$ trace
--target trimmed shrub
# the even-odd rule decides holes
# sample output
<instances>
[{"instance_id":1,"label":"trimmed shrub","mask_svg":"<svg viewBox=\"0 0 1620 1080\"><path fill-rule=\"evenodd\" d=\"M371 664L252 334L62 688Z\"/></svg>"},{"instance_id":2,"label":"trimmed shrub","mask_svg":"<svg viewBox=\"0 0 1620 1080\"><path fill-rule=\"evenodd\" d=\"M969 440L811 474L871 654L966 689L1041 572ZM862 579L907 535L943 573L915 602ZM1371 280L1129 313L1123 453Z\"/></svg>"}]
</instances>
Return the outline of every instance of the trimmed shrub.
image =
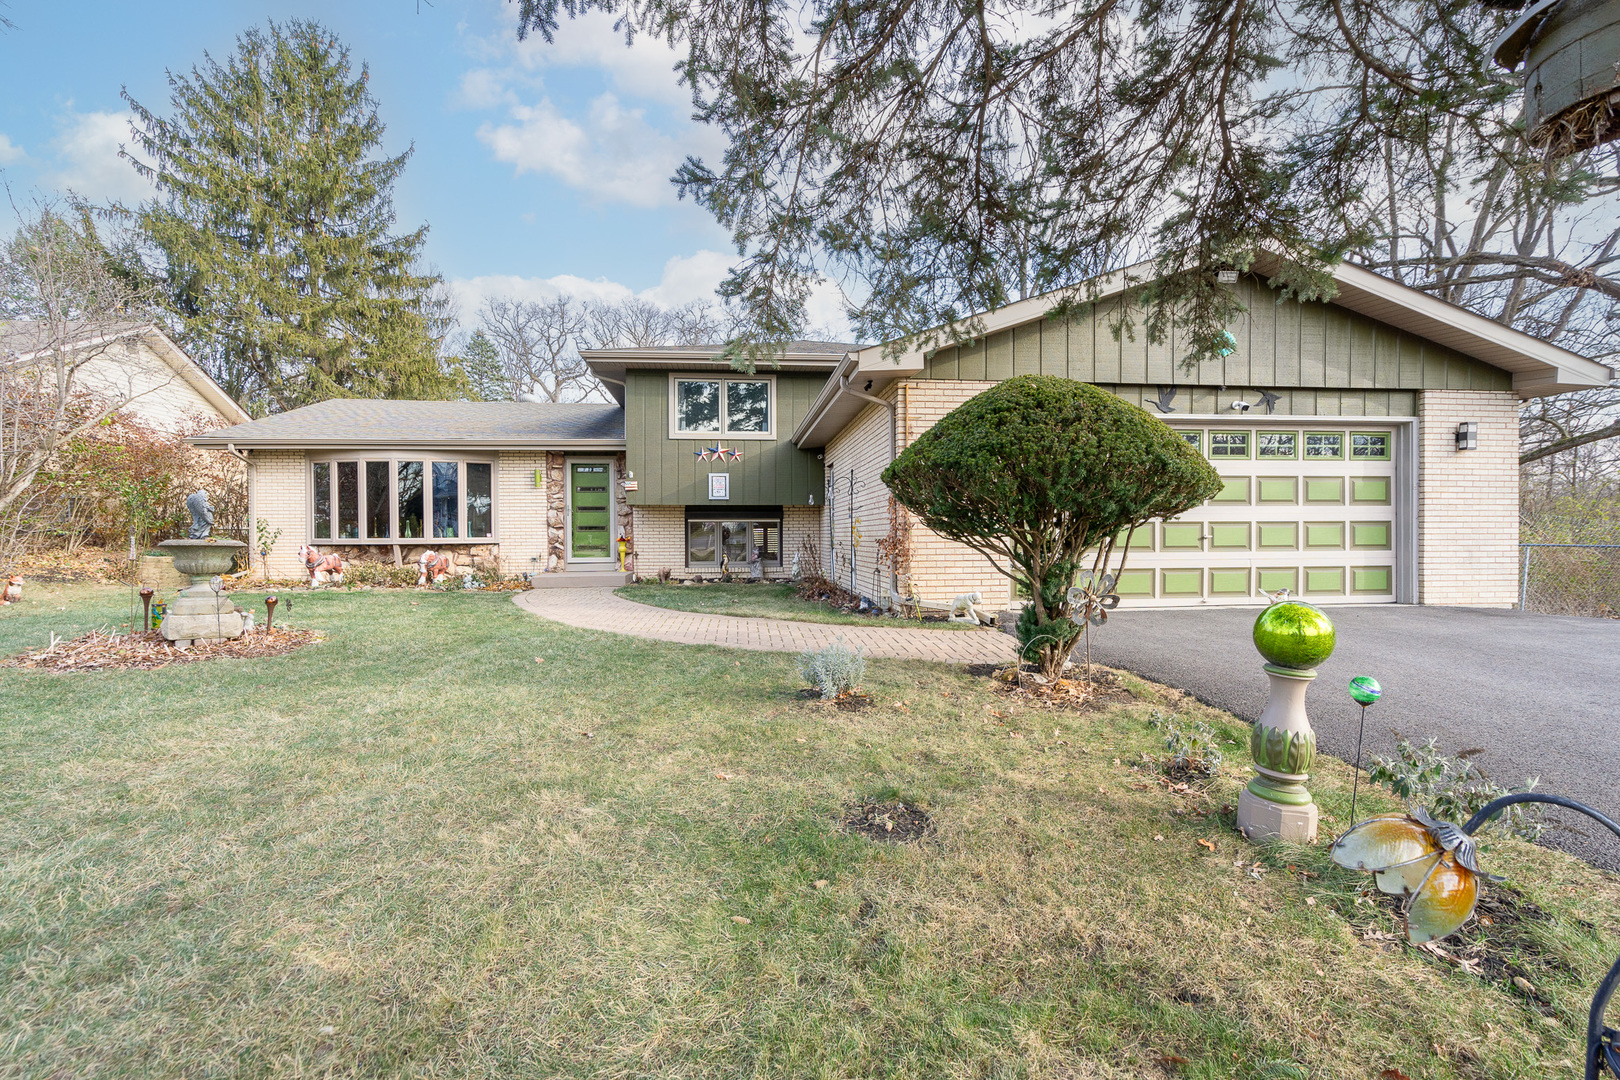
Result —
<instances>
[{"instance_id":1,"label":"trimmed shrub","mask_svg":"<svg viewBox=\"0 0 1620 1080\"><path fill-rule=\"evenodd\" d=\"M862 651L849 649L840 637L822 650L807 650L799 656L800 671L806 682L815 689L823 700L831 700L857 691L865 672L865 659Z\"/></svg>"}]
</instances>

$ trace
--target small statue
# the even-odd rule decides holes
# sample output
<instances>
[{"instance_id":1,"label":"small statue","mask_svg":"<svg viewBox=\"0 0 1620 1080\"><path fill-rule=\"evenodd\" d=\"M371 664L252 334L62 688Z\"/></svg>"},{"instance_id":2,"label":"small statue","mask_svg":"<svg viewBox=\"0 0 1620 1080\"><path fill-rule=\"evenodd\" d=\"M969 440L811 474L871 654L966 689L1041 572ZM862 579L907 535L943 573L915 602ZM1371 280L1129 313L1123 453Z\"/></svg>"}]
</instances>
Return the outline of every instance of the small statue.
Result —
<instances>
[{"instance_id":1,"label":"small statue","mask_svg":"<svg viewBox=\"0 0 1620 1080\"><path fill-rule=\"evenodd\" d=\"M458 572L449 552L438 552L428 549L423 552L417 562L419 573L417 587L439 584Z\"/></svg>"},{"instance_id":2,"label":"small statue","mask_svg":"<svg viewBox=\"0 0 1620 1080\"><path fill-rule=\"evenodd\" d=\"M5 582L3 587L0 591L0 604L8 604L20 601L22 596L23 577L16 575L11 575Z\"/></svg>"},{"instance_id":3,"label":"small statue","mask_svg":"<svg viewBox=\"0 0 1620 1080\"><path fill-rule=\"evenodd\" d=\"M982 607L982 594L977 591L961 594L954 598L948 621L972 623L987 626L992 625L993 620L989 612Z\"/></svg>"},{"instance_id":4,"label":"small statue","mask_svg":"<svg viewBox=\"0 0 1620 1080\"><path fill-rule=\"evenodd\" d=\"M326 584L342 584L345 566L341 557L336 554L322 555L314 545L302 545L298 552L310 575L310 587L314 588Z\"/></svg>"},{"instance_id":5,"label":"small statue","mask_svg":"<svg viewBox=\"0 0 1620 1080\"><path fill-rule=\"evenodd\" d=\"M214 511L207 493L201 489L186 497L186 505L193 518L187 537L194 540L205 540L210 538L214 521Z\"/></svg>"}]
</instances>

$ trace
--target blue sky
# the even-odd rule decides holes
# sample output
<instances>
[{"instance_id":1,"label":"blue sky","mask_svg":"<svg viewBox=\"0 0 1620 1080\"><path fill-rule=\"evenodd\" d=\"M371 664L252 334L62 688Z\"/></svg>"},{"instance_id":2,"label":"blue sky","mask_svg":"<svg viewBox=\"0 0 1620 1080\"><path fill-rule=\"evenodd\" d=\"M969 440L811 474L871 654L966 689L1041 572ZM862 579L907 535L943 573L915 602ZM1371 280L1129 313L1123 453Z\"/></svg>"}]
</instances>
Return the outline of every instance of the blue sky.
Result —
<instances>
[{"instance_id":1,"label":"blue sky","mask_svg":"<svg viewBox=\"0 0 1620 1080\"><path fill-rule=\"evenodd\" d=\"M149 191L116 150L130 139L121 88L158 113L167 113L166 69L185 73L208 52L223 59L240 31L269 19L317 18L340 35L355 61L368 63L390 153L414 144L414 155L395 193L401 227L429 223L428 257L457 289L466 323L483 295L547 296L560 290L609 299L635 294L669 305L709 296L734 256L726 235L702 209L678 200L667 178L687 153L716 157L724 145L716 133L690 121L690 100L670 69L676 55L658 43L639 39L630 49L601 16L564 25L555 45L515 39L515 6L504 0L432 0L362 0L240 3L229 0L74 0L0 0L15 29L0 33L0 175L16 199L71 188L93 199L139 199ZM812 320L835 321L835 292L819 289Z\"/></svg>"}]
</instances>

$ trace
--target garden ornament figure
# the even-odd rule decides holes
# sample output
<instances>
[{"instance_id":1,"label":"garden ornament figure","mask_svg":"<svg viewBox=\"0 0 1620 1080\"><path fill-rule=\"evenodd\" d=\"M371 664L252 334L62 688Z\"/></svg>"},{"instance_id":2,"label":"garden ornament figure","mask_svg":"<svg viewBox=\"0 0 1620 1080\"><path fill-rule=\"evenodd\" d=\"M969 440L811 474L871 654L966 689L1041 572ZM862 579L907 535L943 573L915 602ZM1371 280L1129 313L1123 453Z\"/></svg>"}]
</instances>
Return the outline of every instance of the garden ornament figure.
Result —
<instances>
[{"instance_id":1,"label":"garden ornament figure","mask_svg":"<svg viewBox=\"0 0 1620 1080\"><path fill-rule=\"evenodd\" d=\"M8 604L21 601L23 578L18 575L12 575L7 578L3 590L0 590L0 604Z\"/></svg>"},{"instance_id":2,"label":"garden ornament figure","mask_svg":"<svg viewBox=\"0 0 1620 1080\"><path fill-rule=\"evenodd\" d=\"M1581 812L1620 836L1620 824L1574 799L1534 792L1519 792L1495 798L1461 826L1433 818L1422 809L1414 808L1407 814L1380 815L1352 825L1334 844L1329 854L1337 864L1348 869L1371 872L1380 892L1407 898L1403 913L1408 940L1417 945L1443 938L1459 929L1474 911L1482 880L1501 880L1481 871L1473 836L1494 817L1510 806L1527 803L1554 805ZM1620 1034L1603 1022L1608 1005L1620 984L1620 961L1618 957L1600 984L1588 1013L1585 1080L1597 1080L1605 1069L1620 1078Z\"/></svg>"},{"instance_id":3,"label":"garden ornament figure","mask_svg":"<svg viewBox=\"0 0 1620 1080\"><path fill-rule=\"evenodd\" d=\"M322 555L315 546L306 544L299 547L299 556L310 575L310 587L317 587L324 584L343 584L344 564L340 556L333 554Z\"/></svg>"},{"instance_id":4,"label":"garden ornament figure","mask_svg":"<svg viewBox=\"0 0 1620 1080\"><path fill-rule=\"evenodd\" d=\"M1317 607L1278 594L1256 619L1252 635L1255 646L1267 662L1263 666L1271 685L1267 703L1251 731L1251 750L1256 775L1240 794L1236 826L1250 840L1275 839L1313 841L1317 835L1318 811L1305 785L1316 750L1316 738L1303 703L1317 666L1333 653L1336 632L1328 616Z\"/></svg>"},{"instance_id":5,"label":"garden ornament figure","mask_svg":"<svg viewBox=\"0 0 1620 1080\"><path fill-rule=\"evenodd\" d=\"M275 608L278 602L278 597L272 593L265 598L265 602L267 610L266 632L273 630L273 620Z\"/></svg>"},{"instance_id":6,"label":"garden ornament figure","mask_svg":"<svg viewBox=\"0 0 1620 1080\"><path fill-rule=\"evenodd\" d=\"M189 539L204 540L211 536L214 519L214 511L207 493L201 489L186 497L186 506L192 517L192 522L188 534Z\"/></svg>"},{"instance_id":7,"label":"garden ornament figure","mask_svg":"<svg viewBox=\"0 0 1620 1080\"><path fill-rule=\"evenodd\" d=\"M992 622L990 615L982 607L982 594L977 591L957 595L954 599L948 621L974 623L987 626Z\"/></svg>"},{"instance_id":8,"label":"garden ornament figure","mask_svg":"<svg viewBox=\"0 0 1620 1080\"><path fill-rule=\"evenodd\" d=\"M1102 626L1108 621L1108 612L1118 607L1121 601L1119 595L1114 591L1116 584L1116 575L1104 573L1099 578L1087 573L1080 584L1069 589L1067 595L1071 621L1083 628L1089 625Z\"/></svg>"},{"instance_id":9,"label":"garden ornament figure","mask_svg":"<svg viewBox=\"0 0 1620 1080\"><path fill-rule=\"evenodd\" d=\"M441 583L457 572L449 552L436 552L430 549L424 551L418 560L419 575L417 582L418 587Z\"/></svg>"},{"instance_id":10,"label":"garden ornament figure","mask_svg":"<svg viewBox=\"0 0 1620 1080\"><path fill-rule=\"evenodd\" d=\"M1377 680L1369 676L1358 676L1351 679L1348 685L1348 691L1351 697L1360 707L1360 721L1358 727L1358 735L1350 817L1351 822L1356 820L1356 808L1362 759L1362 743L1367 708L1379 700L1383 691Z\"/></svg>"}]
</instances>

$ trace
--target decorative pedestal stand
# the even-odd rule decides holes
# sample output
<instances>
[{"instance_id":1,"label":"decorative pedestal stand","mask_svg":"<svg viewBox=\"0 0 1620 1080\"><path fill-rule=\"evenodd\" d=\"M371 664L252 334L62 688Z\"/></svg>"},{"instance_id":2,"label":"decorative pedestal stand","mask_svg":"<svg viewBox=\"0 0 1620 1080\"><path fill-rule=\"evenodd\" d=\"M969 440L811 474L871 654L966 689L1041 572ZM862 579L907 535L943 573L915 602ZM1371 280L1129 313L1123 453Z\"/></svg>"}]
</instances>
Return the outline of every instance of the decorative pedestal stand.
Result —
<instances>
[{"instance_id":1,"label":"decorative pedestal stand","mask_svg":"<svg viewBox=\"0 0 1620 1080\"><path fill-rule=\"evenodd\" d=\"M1240 795L1237 811L1237 828L1249 839L1315 840L1319 813L1305 784L1316 751L1316 738L1307 716L1303 699L1317 671L1265 664L1271 688L1268 701L1251 732L1251 749L1256 775Z\"/></svg>"},{"instance_id":2,"label":"decorative pedestal stand","mask_svg":"<svg viewBox=\"0 0 1620 1080\"><path fill-rule=\"evenodd\" d=\"M175 569L191 576L192 585L182 591L168 606L160 631L167 640L189 645L192 641L233 639L243 635L243 618L236 611L234 602L224 595L215 593L208 583L213 576L231 572L237 550L247 547L242 542L228 540L199 540L177 539L162 542L158 547L173 551Z\"/></svg>"}]
</instances>

